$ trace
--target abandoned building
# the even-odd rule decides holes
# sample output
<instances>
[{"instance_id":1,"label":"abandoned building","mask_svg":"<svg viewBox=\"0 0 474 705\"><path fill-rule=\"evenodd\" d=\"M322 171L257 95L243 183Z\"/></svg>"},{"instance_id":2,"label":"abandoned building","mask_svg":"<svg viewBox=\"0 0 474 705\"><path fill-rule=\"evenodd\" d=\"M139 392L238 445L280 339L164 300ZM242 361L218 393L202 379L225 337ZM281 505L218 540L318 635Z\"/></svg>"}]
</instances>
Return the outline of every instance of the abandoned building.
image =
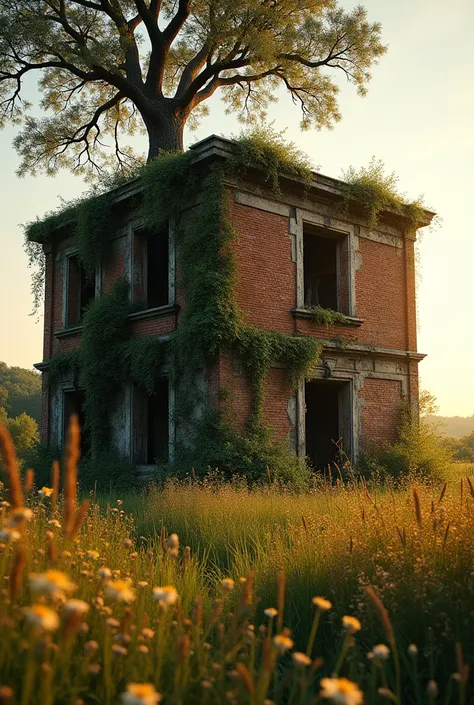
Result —
<instances>
[{"instance_id":1,"label":"abandoned building","mask_svg":"<svg viewBox=\"0 0 474 705\"><path fill-rule=\"evenodd\" d=\"M418 363L425 357L418 352L415 293L415 230L401 212L383 212L376 226L369 226L363 211L354 204L342 212L334 208L343 191L343 182L315 173L307 185L298 177L282 176L278 194L257 168L225 181L230 200L230 217L237 236L232 245L236 270L236 299L248 323L259 329L315 338L322 343L322 353L311 375L294 389L288 387L281 364L273 366L266 378L263 417L277 439L287 439L296 454L308 457L316 469L331 463L340 449L353 461L368 442L395 440L402 399L416 402L418 394ZM165 227L151 238L137 204L137 181L116 188L112 196L120 215L120 224L110 232L108 262L96 270L93 280L85 275L74 241L63 228L43 243L46 260L43 361L35 365L43 374L41 438L44 443L63 444L69 415L75 411L83 422L84 393L71 374L66 374L53 389L48 383L48 369L54 354L75 351L80 346L83 313L90 301L105 294L120 276L129 281L131 299L142 304L127 317L131 337L155 336L167 340L179 325L187 301L179 286L180 264L176 252L177 217L170 217ZM158 460L173 461L177 431L175 420L175 391L165 363L152 395L128 381L110 403L111 441L116 450L139 466L150 466ZM251 391L243 367L231 352L223 349L209 368L204 370L200 381L210 405L220 405L223 388L235 428L244 428L251 404ZM230 158L234 143L213 135L191 147L194 164L205 170ZM327 324L314 316L315 307L343 314ZM425 210L418 228L429 224L434 214ZM191 219L199 194L188 205L184 216Z\"/></svg>"}]
</instances>

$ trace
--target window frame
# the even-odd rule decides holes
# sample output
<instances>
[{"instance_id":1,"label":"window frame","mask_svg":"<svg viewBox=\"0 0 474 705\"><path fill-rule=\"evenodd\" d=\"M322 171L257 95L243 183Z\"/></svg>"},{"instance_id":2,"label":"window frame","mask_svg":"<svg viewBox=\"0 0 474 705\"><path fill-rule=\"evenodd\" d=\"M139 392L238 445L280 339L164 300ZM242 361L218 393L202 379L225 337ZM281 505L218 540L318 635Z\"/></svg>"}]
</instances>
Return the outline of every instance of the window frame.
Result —
<instances>
[{"instance_id":1,"label":"window frame","mask_svg":"<svg viewBox=\"0 0 474 705\"><path fill-rule=\"evenodd\" d=\"M62 310L62 329L67 330L82 326L83 315L81 315L78 321L73 324L69 325L69 295L70 273L70 260L79 256L78 249L69 248L63 252L63 264L62 268L63 290L63 294L62 299L63 303ZM94 275L94 300L100 295L100 269L96 268ZM82 270L84 269L79 261Z\"/></svg>"},{"instance_id":2,"label":"window frame","mask_svg":"<svg viewBox=\"0 0 474 705\"><path fill-rule=\"evenodd\" d=\"M175 229L173 220L171 217L167 220L168 227L168 302L158 307L149 307L146 298L148 278L148 273L147 269L148 261L148 250L146 233L148 229L142 221L134 222L130 223L130 294L132 302L141 301L146 301L146 307L144 311L166 308L170 306L174 306L176 302L176 285L175 281L176 271L175 237ZM137 235L143 239L143 275L142 290L145 294L145 297L135 297L135 285L136 264L135 251L135 238Z\"/></svg>"}]
</instances>

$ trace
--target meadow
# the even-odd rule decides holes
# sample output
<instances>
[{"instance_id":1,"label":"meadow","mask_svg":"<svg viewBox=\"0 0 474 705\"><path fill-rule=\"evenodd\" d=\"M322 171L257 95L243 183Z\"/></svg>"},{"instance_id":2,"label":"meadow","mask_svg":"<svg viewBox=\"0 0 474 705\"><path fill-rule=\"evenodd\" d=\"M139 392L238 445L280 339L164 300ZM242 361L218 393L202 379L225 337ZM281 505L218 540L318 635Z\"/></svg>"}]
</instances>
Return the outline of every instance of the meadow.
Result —
<instances>
[{"instance_id":1,"label":"meadow","mask_svg":"<svg viewBox=\"0 0 474 705\"><path fill-rule=\"evenodd\" d=\"M469 666L474 656L474 535L474 487L469 466L443 484L409 483L399 488L362 481L320 483L309 493L293 494L273 486L251 490L241 483L223 484L217 477L204 481L168 482L129 496L98 496L79 502L77 495L78 438L72 428L62 467L62 493L57 463L53 468L51 487L35 488L32 472L21 481L9 437L2 428L0 438L6 472L0 519L0 572L4 583L0 593L0 703L140 705L194 703L306 704L324 702L352 705L392 702L403 704L470 703Z\"/></svg>"}]
</instances>

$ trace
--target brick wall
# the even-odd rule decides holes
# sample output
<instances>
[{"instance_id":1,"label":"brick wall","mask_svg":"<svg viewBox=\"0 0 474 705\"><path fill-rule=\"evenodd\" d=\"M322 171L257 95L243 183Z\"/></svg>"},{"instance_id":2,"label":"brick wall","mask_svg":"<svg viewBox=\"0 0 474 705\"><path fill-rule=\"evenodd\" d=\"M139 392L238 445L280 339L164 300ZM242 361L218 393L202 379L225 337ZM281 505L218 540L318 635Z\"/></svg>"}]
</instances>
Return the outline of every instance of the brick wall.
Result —
<instances>
[{"instance_id":1,"label":"brick wall","mask_svg":"<svg viewBox=\"0 0 474 705\"><path fill-rule=\"evenodd\" d=\"M296 270L291 258L291 242L288 230L288 218L258 210L241 204L232 203L231 216L239 238L234 246L236 254L236 263L238 271L237 300L240 307L247 312L247 321L264 329L277 330L290 333L294 331L294 323L290 311L295 306L296 288Z\"/></svg>"},{"instance_id":2,"label":"brick wall","mask_svg":"<svg viewBox=\"0 0 474 705\"><path fill-rule=\"evenodd\" d=\"M358 398L362 401L362 432L361 436L362 446L373 441L392 441L396 439L396 433L400 417L400 409L402 398L402 389L401 382L396 380L366 378Z\"/></svg>"}]
</instances>

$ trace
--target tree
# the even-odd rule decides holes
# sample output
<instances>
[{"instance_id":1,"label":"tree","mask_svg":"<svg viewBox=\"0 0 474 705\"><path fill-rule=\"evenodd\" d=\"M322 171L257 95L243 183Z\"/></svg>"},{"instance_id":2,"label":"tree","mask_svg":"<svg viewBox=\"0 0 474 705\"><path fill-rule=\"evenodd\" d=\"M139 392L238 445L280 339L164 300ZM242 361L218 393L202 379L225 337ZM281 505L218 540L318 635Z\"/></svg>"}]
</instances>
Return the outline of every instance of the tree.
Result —
<instances>
[{"instance_id":1,"label":"tree","mask_svg":"<svg viewBox=\"0 0 474 705\"><path fill-rule=\"evenodd\" d=\"M10 367L3 362L0 362L0 407L4 407L10 417L14 417L24 412L38 421L40 416L41 396L41 376L36 371L14 366Z\"/></svg>"},{"instance_id":2,"label":"tree","mask_svg":"<svg viewBox=\"0 0 474 705\"><path fill-rule=\"evenodd\" d=\"M63 166L77 171L102 170L116 160L124 172L138 159L132 150L122 144L124 136L143 128L149 139L148 161L161 150L182 150L184 126L206 112L206 102L219 88L230 112L238 111L246 119L260 119L281 85L301 109L301 127L330 127L339 119L337 74L343 76L364 96L372 67L386 50L381 41L381 25L369 22L364 8L360 6L348 13L337 7L337 0L0 0L0 100L2 123L19 120L24 126L14 143L21 157L20 174L43 169L51 175ZM23 99L24 79L36 73L45 116L40 118L31 114L31 106ZM104 148L107 137L113 142L114 150Z\"/></svg>"},{"instance_id":3,"label":"tree","mask_svg":"<svg viewBox=\"0 0 474 705\"><path fill-rule=\"evenodd\" d=\"M38 426L35 420L26 414L23 413L14 418L9 418L5 423L14 443L17 453L20 458L29 450L39 443L39 439Z\"/></svg>"}]
</instances>

